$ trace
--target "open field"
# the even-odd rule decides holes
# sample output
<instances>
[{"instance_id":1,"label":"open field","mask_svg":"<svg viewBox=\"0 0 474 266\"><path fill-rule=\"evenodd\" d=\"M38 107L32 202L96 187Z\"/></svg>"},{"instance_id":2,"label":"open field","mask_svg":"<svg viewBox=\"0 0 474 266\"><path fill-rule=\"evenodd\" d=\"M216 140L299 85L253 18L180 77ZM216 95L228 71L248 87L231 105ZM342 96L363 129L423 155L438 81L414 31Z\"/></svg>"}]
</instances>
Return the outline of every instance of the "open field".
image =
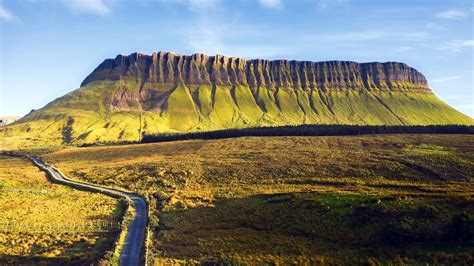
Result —
<instances>
[{"instance_id":1,"label":"open field","mask_svg":"<svg viewBox=\"0 0 474 266\"><path fill-rule=\"evenodd\" d=\"M50 183L47 179L46 174L33 165L26 159L0 156L0 204L2 211L0 218L0 264L16 264L20 263L37 264L63 264L68 263L85 264L101 260L107 251L112 249L114 241L120 227L117 223L120 219L123 206L116 200L103 195L78 191L59 185Z\"/></svg>"},{"instance_id":2,"label":"open field","mask_svg":"<svg viewBox=\"0 0 474 266\"><path fill-rule=\"evenodd\" d=\"M69 177L103 185L120 187L141 193L150 199L152 238L151 248L153 261L157 264L168 262L210 262L223 261L246 264L264 263L275 264L326 262L365 263L388 262L473 263L474 243L474 137L470 135L371 135L336 137L254 137L214 140L194 140L148 144L68 149L48 154L43 157L64 171Z\"/></svg>"}]
</instances>

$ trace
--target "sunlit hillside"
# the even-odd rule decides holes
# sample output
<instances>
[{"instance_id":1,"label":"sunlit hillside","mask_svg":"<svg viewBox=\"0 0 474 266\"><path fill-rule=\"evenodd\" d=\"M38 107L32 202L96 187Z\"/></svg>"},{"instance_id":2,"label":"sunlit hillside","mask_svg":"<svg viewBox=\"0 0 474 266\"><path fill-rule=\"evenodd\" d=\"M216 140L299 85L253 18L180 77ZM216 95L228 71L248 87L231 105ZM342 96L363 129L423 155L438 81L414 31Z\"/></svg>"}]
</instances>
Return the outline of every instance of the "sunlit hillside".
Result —
<instances>
[{"instance_id":1,"label":"sunlit hillside","mask_svg":"<svg viewBox=\"0 0 474 266\"><path fill-rule=\"evenodd\" d=\"M0 129L0 142L2 149L7 149L23 147L104 142L137 141L145 134L206 131L219 129L306 124L391 125L415 125L474 124L473 120L440 100L429 88L422 74L404 64L396 63L371 63L361 64L340 61L316 62L245 60L218 56L214 57L198 54L188 56L169 53L156 53L151 56L135 54L105 60L83 83L82 87L53 101L41 109L32 112L12 125Z\"/></svg>"}]
</instances>

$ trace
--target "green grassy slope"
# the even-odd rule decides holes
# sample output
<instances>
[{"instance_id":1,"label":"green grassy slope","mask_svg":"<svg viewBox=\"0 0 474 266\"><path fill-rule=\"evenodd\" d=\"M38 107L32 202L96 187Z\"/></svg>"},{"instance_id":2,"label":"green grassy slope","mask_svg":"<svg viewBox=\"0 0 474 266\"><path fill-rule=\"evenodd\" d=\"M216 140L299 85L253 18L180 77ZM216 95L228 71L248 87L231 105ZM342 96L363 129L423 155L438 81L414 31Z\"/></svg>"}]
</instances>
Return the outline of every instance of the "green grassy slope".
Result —
<instances>
[{"instance_id":1,"label":"green grassy slope","mask_svg":"<svg viewBox=\"0 0 474 266\"><path fill-rule=\"evenodd\" d=\"M142 85L141 81L136 79L122 79L118 81L100 81L94 82L53 101L41 109L33 112L11 125L0 129L0 148L11 149L32 146L51 146L49 145L139 140L142 134L202 131L230 128L308 124L409 125L450 124L474 124L473 119L457 111L429 92L388 91L372 90L306 90L295 88L285 88L269 89L265 87L252 88L243 86L233 87L206 85L156 85L157 89L153 89L153 84Z\"/></svg>"},{"instance_id":2,"label":"green grassy slope","mask_svg":"<svg viewBox=\"0 0 474 266\"><path fill-rule=\"evenodd\" d=\"M169 130L185 131L197 124L199 122L198 109L195 104L190 93L188 88L184 85L179 85L173 91L168 98L165 109L162 113L162 117L164 118L164 123L168 125Z\"/></svg>"}]
</instances>

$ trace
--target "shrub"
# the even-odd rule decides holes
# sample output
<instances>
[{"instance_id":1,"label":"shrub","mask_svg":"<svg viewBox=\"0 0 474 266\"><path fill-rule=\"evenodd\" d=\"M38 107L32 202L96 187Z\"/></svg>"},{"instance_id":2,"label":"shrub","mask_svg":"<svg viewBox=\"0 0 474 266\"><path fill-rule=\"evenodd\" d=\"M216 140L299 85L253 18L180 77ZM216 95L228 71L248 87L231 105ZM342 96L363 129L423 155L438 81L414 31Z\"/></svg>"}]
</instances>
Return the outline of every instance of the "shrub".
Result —
<instances>
[{"instance_id":1,"label":"shrub","mask_svg":"<svg viewBox=\"0 0 474 266\"><path fill-rule=\"evenodd\" d=\"M361 226L366 224L371 223L380 219L385 218L390 215L384 207L379 205L370 205L366 206L362 206L356 207L350 216L351 224L353 226Z\"/></svg>"},{"instance_id":2,"label":"shrub","mask_svg":"<svg viewBox=\"0 0 474 266\"><path fill-rule=\"evenodd\" d=\"M468 214L462 213L453 217L450 224L448 225L447 232L447 241L469 241L474 239L474 220Z\"/></svg>"},{"instance_id":3,"label":"shrub","mask_svg":"<svg viewBox=\"0 0 474 266\"><path fill-rule=\"evenodd\" d=\"M435 218L438 216L436 208L433 207L428 205L429 206L424 206L418 207L417 211L416 216L420 218L431 219Z\"/></svg>"},{"instance_id":4,"label":"shrub","mask_svg":"<svg viewBox=\"0 0 474 266\"><path fill-rule=\"evenodd\" d=\"M249 265L246 263L235 259L229 258L218 258L216 259L212 259L203 261L201 264L201 265L206 266L244 266Z\"/></svg>"},{"instance_id":5,"label":"shrub","mask_svg":"<svg viewBox=\"0 0 474 266\"><path fill-rule=\"evenodd\" d=\"M402 218L397 221L387 224L382 230L382 239L391 244L399 246L408 242L416 241L418 238L418 236L414 222L412 219Z\"/></svg>"}]
</instances>

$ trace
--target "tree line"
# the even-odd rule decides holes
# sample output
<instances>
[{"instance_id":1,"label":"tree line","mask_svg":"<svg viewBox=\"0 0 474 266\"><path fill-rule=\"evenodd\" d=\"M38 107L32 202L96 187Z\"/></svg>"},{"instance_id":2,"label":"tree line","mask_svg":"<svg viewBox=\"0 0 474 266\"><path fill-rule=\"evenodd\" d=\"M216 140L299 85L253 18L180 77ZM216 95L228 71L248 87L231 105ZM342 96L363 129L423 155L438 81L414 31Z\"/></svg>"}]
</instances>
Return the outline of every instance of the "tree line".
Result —
<instances>
[{"instance_id":1,"label":"tree line","mask_svg":"<svg viewBox=\"0 0 474 266\"><path fill-rule=\"evenodd\" d=\"M141 142L146 143L170 141L194 139L217 139L251 136L326 136L376 134L474 134L474 126L466 125L415 125L411 126L399 125L298 125L296 126L259 127L236 129L229 129L187 133L161 134L143 135Z\"/></svg>"}]
</instances>

